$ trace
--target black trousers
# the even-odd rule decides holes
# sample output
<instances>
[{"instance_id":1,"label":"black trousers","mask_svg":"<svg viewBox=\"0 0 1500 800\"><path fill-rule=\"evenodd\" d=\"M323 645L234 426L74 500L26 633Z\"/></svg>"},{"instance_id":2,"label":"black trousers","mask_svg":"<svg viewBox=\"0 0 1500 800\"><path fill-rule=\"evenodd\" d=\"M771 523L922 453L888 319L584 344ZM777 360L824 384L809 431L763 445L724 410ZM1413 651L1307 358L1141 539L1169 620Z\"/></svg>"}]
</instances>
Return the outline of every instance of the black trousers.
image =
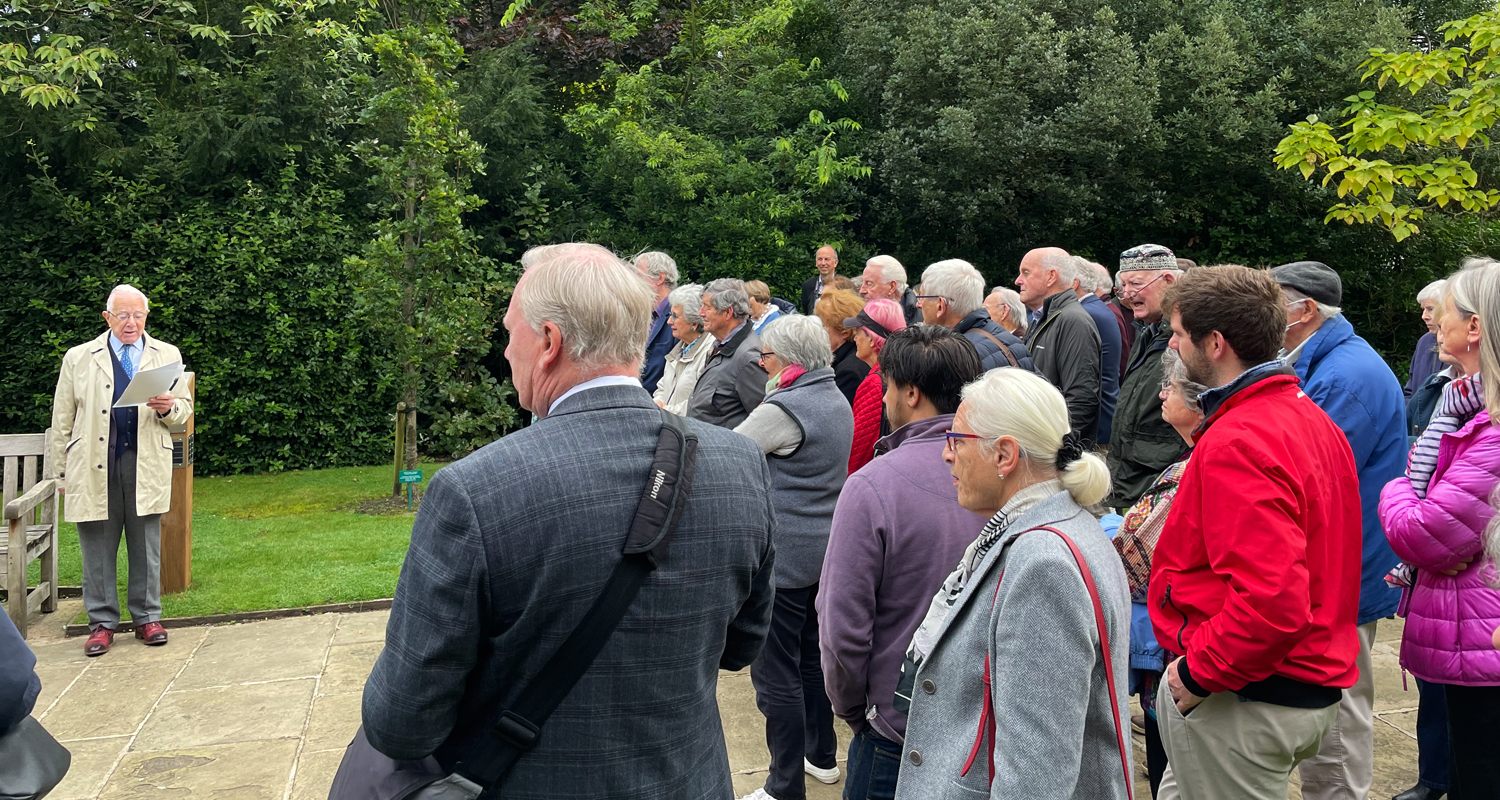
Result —
<instances>
[{"instance_id":1,"label":"black trousers","mask_svg":"<svg viewBox=\"0 0 1500 800\"><path fill-rule=\"evenodd\" d=\"M830 702L826 696L820 660L817 617L814 603L818 585L798 589L777 589L768 637L759 657L751 666L751 679L756 692L757 706L766 719L766 738L772 761L764 789L777 800L806 800L803 757L822 769L836 766L836 739Z\"/></svg>"},{"instance_id":2,"label":"black trousers","mask_svg":"<svg viewBox=\"0 0 1500 800\"><path fill-rule=\"evenodd\" d=\"M1472 687L1446 684L1445 689L1453 769L1451 794L1464 800L1500 800L1500 747L1496 743L1496 729L1500 722L1500 686Z\"/></svg>"}]
</instances>

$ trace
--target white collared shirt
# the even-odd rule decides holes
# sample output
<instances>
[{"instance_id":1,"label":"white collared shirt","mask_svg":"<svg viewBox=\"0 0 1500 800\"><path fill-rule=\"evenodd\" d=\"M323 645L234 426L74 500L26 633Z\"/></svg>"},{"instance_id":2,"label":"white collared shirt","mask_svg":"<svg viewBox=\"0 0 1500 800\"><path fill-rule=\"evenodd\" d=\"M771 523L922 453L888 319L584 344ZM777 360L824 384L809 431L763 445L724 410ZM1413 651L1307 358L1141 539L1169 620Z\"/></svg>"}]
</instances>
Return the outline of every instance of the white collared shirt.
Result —
<instances>
[{"instance_id":1,"label":"white collared shirt","mask_svg":"<svg viewBox=\"0 0 1500 800\"><path fill-rule=\"evenodd\" d=\"M560 403L572 396L581 392L591 389L609 386L628 386L643 387L639 378L620 375L610 375L596 378L575 385L555 400L549 407L548 415L550 416Z\"/></svg>"}]
</instances>

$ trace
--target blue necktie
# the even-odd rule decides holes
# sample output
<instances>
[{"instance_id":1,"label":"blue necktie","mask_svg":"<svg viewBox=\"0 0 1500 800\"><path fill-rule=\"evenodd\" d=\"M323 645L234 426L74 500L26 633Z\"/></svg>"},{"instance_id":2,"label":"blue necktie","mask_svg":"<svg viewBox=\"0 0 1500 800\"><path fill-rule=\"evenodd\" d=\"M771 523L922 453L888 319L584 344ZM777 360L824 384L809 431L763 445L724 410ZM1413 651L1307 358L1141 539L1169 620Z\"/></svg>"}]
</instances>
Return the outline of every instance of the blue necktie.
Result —
<instances>
[{"instance_id":1,"label":"blue necktie","mask_svg":"<svg viewBox=\"0 0 1500 800\"><path fill-rule=\"evenodd\" d=\"M121 355L120 359L122 367L128 378L133 379L135 372L135 366L132 359L132 352L133 348L129 345L124 345L121 350Z\"/></svg>"}]
</instances>

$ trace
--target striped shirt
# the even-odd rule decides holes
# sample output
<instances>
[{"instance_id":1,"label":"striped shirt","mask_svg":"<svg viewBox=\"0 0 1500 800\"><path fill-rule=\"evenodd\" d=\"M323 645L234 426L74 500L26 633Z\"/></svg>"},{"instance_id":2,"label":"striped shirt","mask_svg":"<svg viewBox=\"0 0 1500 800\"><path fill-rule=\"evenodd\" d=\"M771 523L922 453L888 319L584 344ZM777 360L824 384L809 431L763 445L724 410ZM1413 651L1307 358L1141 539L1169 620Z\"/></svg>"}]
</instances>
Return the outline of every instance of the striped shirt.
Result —
<instances>
[{"instance_id":1,"label":"striped shirt","mask_svg":"<svg viewBox=\"0 0 1500 800\"><path fill-rule=\"evenodd\" d=\"M1415 492L1419 498L1425 498L1430 481L1437 465L1440 441L1443 435L1458 430L1484 408L1484 394L1479 374L1454 380L1445 387L1439 406L1429 425L1417 442L1409 456L1407 473Z\"/></svg>"}]
</instances>

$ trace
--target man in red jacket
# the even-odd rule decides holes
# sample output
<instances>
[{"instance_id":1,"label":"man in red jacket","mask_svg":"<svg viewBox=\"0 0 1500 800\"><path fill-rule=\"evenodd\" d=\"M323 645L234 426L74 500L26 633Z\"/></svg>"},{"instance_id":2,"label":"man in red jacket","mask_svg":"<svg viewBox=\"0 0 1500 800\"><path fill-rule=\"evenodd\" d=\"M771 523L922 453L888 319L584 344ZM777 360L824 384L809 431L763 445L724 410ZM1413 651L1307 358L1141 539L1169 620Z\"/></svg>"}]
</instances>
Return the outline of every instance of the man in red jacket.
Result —
<instances>
[{"instance_id":1,"label":"man in red jacket","mask_svg":"<svg viewBox=\"0 0 1500 800\"><path fill-rule=\"evenodd\" d=\"M1300 390L1294 373L1276 359L1288 316L1283 293L1270 274L1236 265L1188 271L1167 294L1162 305L1174 331L1170 346L1179 351L1191 379L1212 388L1199 397L1206 417L1195 434L1195 447L1154 555L1148 602L1157 640L1180 657L1169 664L1157 707L1169 764L1157 797L1170 799L1285 798L1290 771L1315 753L1336 716L1343 689L1355 684L1359 644L1356 629L1361 562L1360 497L1351 449L1339 427Z\"/></svg>"}]
</instances>

